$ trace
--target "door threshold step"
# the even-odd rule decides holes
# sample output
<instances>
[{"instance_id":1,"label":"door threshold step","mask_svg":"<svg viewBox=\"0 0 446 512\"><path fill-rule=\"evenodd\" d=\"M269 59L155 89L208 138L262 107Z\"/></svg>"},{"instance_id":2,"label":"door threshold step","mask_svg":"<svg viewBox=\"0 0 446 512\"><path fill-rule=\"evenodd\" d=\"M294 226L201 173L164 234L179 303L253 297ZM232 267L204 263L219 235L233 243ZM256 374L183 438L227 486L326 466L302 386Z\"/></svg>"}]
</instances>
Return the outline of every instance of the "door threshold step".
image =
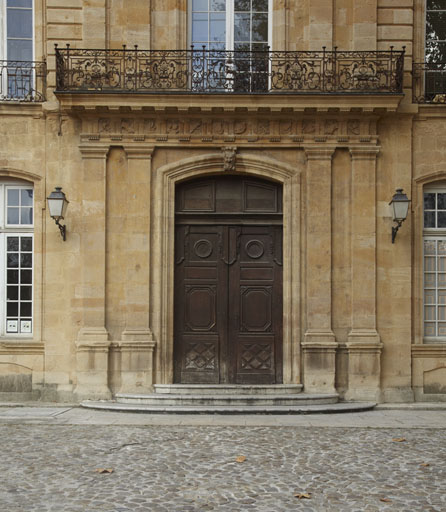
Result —
<instances>
[{"instance_id":1,"label":"door threshold step","mask_svg":"<svg viewBox=\"0 0 446 512\"><path fill-rule=\"evenodd\" d=\"M164 394L184 394L188 395L193 393L214 395L237 394L249 395L262 394L283 394L287 393L294 394L301 392L303 388L303 384L275 384L271 385L223 384L154 384L155 393Z\"/></svg>"},{"instance_id":2,"label":"door threshold step","mask_svg":"<svg viewBox=\"0 0 446 512\"><path fill-rule=\"evenodd\" d=\"M290 414L326 414L360 412L370 410L374 408L377 404L373 402L340 402L332 404L314 405L303 405L283 406L279 405L271 406L232 406L228 405L224 406L162 406L128 403L119 403L115 401L87 401L81 402L80 406L85 408L110 411L111 412L143 413L148 414L220 414L235 415L258 414L275 414L279 415Z\"/></svg>"},{"instance_id":3,"label":"door threshold step","mask_svg":"<svg viewBox=\"0 0 446 512\"><path fill-rule=\"evenodd\" d=\"M302 393L292 394L247 395L243 394L218 394L214 396L207 394L172 394L155 393L151 394L116 394L115 398L117 403L124 403L141 404L158 406L282 406L332 404L338 402L339 397L337 393L327 394L306 394Z\"/></svg>"}]
</instances>

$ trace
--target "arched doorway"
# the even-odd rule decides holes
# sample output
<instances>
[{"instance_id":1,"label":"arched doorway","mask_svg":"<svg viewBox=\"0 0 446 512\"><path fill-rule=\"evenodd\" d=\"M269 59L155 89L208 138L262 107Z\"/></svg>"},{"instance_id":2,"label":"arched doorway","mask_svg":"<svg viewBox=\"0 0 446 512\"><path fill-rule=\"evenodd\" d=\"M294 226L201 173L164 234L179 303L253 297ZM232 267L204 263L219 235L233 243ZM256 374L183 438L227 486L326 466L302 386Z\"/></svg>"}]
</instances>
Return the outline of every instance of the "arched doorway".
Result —
<instances>
[{"instance_id":1,"label":"arched doorway","mask_svg":"<svg viewBox=\"0 0 446 512\"><path fill-rule=\"evenodd\" d=\"M269 384L282 383L282 185L273 182L242 176L225 175L184 182L176 186L175 217L175 285L174 312L174 378L176 383L202 383Z\"/></svg>"}]
</instances>

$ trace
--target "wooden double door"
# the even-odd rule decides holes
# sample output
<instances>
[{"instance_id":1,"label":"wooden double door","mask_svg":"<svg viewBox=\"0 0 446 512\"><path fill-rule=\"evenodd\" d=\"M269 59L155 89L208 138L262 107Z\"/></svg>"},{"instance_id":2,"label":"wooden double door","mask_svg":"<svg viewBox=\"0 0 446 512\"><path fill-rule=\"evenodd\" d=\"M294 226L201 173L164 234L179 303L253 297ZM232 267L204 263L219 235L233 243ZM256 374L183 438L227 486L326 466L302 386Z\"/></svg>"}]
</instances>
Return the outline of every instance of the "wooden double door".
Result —
<instances>
[{"instance_id":1,"label":"wooden double door","mask_svg":"<svg viewBox=\"0 0 446 512\"><path fill-rule=\"evenodd\" d=\"M206 383L269 384L282 382L282 235L281 216L272 214L268 225L266 214L239 211L237 215L216 211L211 212L203 217L179 214L176 227L175 282L175 340L174 347L175 369L175 381L181 383ZM233 186L236 191L247 186L247 182L238 180ZM218 196L219 182L214 180L214 195Z\"/></svg>"}]
</instances>

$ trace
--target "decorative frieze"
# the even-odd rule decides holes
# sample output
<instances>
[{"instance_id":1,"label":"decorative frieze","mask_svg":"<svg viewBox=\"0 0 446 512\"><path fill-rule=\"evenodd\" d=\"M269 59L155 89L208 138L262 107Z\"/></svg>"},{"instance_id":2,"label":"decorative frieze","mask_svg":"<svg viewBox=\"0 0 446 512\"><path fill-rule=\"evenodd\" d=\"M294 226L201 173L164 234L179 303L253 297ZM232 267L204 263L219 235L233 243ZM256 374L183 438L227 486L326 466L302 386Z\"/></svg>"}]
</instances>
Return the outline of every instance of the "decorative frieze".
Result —
<instances>
[{"instance_id":1,"label":"decorative frieze","mask_svg":"<svg viewBox=\"0 0 446 512\"><path fill-rule=\"evenodd\" d=\"M83 127L81 137L83 141L93 140L110 141L151 141L173 143L193 143L202 142L217 143L226 142L249 143L315 143L328 142L342 145L363 142L377 143L376 127L377 115L355 117L342 115L312 116L255 115L233 116L211 114L207 116L158 114L153 113L124 117L111 114L103 117L87 115L82 116Z\"/></svg>"}]
</instances>

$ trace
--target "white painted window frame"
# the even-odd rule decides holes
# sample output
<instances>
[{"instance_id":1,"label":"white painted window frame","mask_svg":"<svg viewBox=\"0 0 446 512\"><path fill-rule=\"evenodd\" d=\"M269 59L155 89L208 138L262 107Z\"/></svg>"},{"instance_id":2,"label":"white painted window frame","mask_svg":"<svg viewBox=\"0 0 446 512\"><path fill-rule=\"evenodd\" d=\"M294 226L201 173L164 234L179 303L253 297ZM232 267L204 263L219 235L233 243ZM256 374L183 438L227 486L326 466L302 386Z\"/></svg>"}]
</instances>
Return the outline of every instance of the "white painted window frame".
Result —
<instances>
[{"instance_id":1,"label":"white painted window frame","mask_svg":"<svg viewBox=\"0 0 446 512\"><path fill-rule=\"evenodd\" d=\"M446 227L438 228L428 228L424 227L424 193L446 193L446 183L443 182L442 184L425 186L423 190L423 213L422 217L423 227L423 238L422 242L423 246L422 250L423 266L423 278L422 301L423 305L422 312L422 330L424 343L433 344L431 343L440 344L446 343L446 336L425 336L425 328L426 322L433 322L425 319L425 307L431 305L426 303L425 298L425 292L428 288L426 287L425 278L427 270L425 264L425 249L424 247L425 241L446 241ZM435 321L436 325L436 330L438 333L438 323L442 321L438 319L438 309L436 309L436 317ZM438 269L437 267L434 274L438 275ZM438 306L438 300L436 300L435 304L432 305ZM434 289L438 292L438 284Z\"/></svg>"},{"instance_id":2,"label":"white painted window frame","mask_svg":"<svg viewBox=\"0 0 446 512\"><path fill-rule=\"evenodd\" d=\"M226 0L226 50L231 51L234 49L234 0ZM268 47L272 49L272 38L273 16L273 0L268 0ZM188 47L190 48L192 41L192 0L189 0L188 5ZM202 49L197 47L196 50Z\"/></svg>"},{"instance_id":3,"label":"white painted window frame","mask_svg":"<svg viewBox=\"0 0 446 512\"><path fill-rule=\"evenodd\" d=\"M6 225L7 203L7 197L6 192L8 188L27 189L34 189L34 185L13 180L2 180L0 183L0 256L0 295L0 339L4 338L13 339L28 339L33 338L34 328L34 277L35 273L34 262L34 246L35 242L34 237L34 224L20 225ZM6 279L7 259L6 242L7 236L23 236L21 235L30 236L33 244L31 269L32 271L31 294L32 299L31 302L31 333L15 333L7 332L6 325L7 292L6 288L7 278ZM35 200L33 196L33 221L35 212Z\"/></svg>"}]
</instances>

